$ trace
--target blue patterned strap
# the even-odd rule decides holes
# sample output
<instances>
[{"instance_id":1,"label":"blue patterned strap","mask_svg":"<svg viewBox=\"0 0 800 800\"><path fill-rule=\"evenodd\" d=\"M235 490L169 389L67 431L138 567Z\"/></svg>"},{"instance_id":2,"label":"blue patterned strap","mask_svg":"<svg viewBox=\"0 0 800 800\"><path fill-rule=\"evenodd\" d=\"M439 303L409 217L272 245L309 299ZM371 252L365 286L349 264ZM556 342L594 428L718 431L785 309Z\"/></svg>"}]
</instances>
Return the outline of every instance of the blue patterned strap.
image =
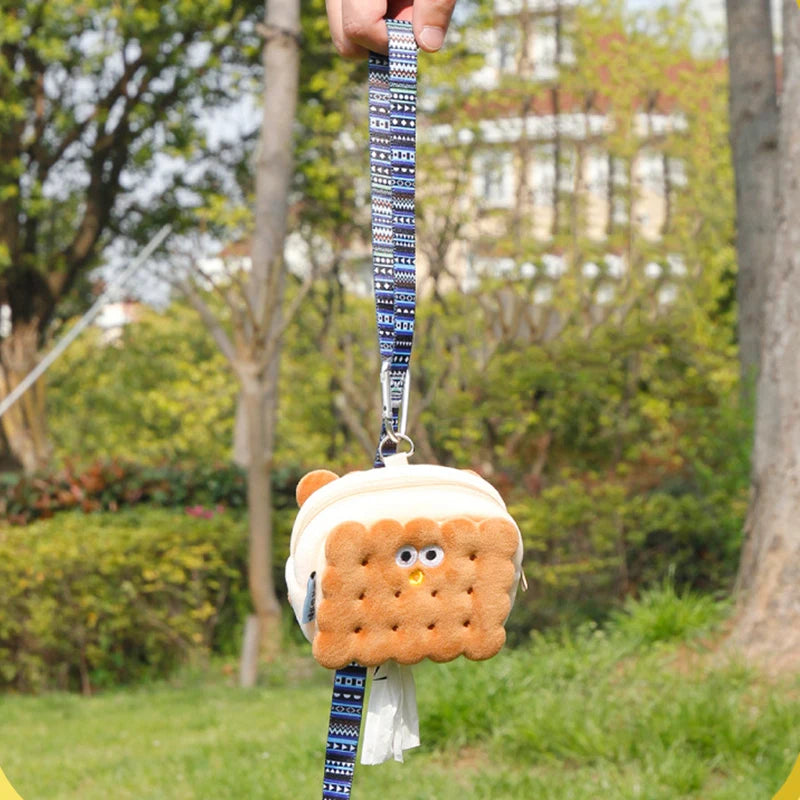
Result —
<instances>
[{"instance_id":1,"label":"blue patterned strap","mask_svg":"<svg viewBox=\"0 0 800 800\"><path fill-rule=\"evenodd\" d=\"M392 359L394 346L394 282L393 249L392 180L390 112L389 63L388 58L381 54L371 53L369 57L369 129L373 284L375 300L379 350L382 360Z\"/></svg>"},{"instance_id":2,"label":"blue patterned strap","mask_svg":"<svg viewBox=\"0 0 800 800\"><path fill-rule=\"evenodd\" d=\"M415 169L417 49L410 22L386 20L389 39L389 56L369 54L369 120L372 211L373 276L380 357L389 364L393 424L396 429L412 349L415 311ZM345 800L350 799L362 719L367 669L354 663L335 673L327 741L323 793L323 800ZM389 442L383 452L388 455L394 449ZM382 460L376 458L375 467L383 466Z\"/></svg>"},{"instance_id":3,"label":"blue patterned strap","mask_svg":"<svg viewBox=\"0 0 800 800\"><path fill-rule=\"evenodd\" d=\"M367 668L354 664L335 672L327 740L323 792L323 800L342 800L350 797L353 779L361 725L367 672Z\"/></svg>"},{"instance_id":4,"label":"blue patterned strap","mask_svg":"<svg viewBox=\"0 0 800 800\"><path fill-rule=\"evenodd\" d=\"M417 84L417 47L410 23L391 20L387 22L389 33L390 130L391 134L394 296L394 347L392 357L392 370L402 375L408 369L413 341L416 294L415 237L416 106Z\"/></svg>"},{"instance_id":5,"label":"blue patterned strap","mask_svg":"<svg viewBox=\"0 0 800 800\"><path fill-rule=\"evenodd\" d=\"M380 356L389 371L392 425L396 432L410 360L413 340L416 292L415 257L415 176L417 48L410 22L387 20L389 55L371 54L369 61L369 116L372 213L373 277ZM388 454L394 449L389 442L383 453ZM383 425L381 439L387 433ZM382 463L377 457L376 467Z\"/></svg>"}]
</instances>

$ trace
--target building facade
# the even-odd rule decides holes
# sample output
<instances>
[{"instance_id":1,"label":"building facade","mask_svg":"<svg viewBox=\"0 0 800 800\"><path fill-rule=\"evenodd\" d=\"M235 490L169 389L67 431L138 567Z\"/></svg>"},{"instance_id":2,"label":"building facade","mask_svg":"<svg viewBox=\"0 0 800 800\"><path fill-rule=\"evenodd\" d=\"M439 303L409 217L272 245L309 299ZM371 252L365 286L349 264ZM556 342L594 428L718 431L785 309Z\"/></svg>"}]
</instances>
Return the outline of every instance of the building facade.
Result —
<instances>
[{"instance_id":1,"label":"building facade","mask_svg":"<svg viewBox=\"0 0 800 800\"><path fill-rule=\"evenodd\" d=\"M690 133L690 120L676 99L681 81L692 65L652 79L676 91L649 90L644 76L639 87L626 87L613 62L628 46L623 33L605 29L594 41L578 28L583 24L578 0L495 0L493 23L475 34L474 48L483 53L483 65L474 71L459 113L437 117L435 112L421 122L420 139L428 154L420 159L420 207L443 201L440 216L423 214L418 237L421 282L434 278L470 290L487 277L512 277L537 283L531 295L534 303L547 304L552 300L558 281L568 273L592 283L594 304L611 303L620 284L633 268L657 284L656 302L669 305L687 271L683 254L669 251L668 235L677 197L688 185L690 169L671 144ZM445 227L455 233L449 242L436 241ZM460 216L459 224L442 225L445 216ZM458 186L448 197L447 185Z\"/></svg>"}]
</instances>

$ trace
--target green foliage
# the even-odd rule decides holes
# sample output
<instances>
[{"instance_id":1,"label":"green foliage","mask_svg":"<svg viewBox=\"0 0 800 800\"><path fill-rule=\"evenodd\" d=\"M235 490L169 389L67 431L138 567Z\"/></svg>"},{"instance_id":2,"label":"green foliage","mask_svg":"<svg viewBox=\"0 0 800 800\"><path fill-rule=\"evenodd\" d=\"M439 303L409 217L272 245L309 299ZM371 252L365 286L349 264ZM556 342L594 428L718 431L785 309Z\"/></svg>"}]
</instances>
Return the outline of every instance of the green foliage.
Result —
<instances>
[{"instance_id":1,"label":"green foliage","mask_svg":"<svg viewBox=\"0 0 800 800\"><path fill-rule=\"evenodd\" d=\"M165 674L176 665L194 656L228 645L235 626L234 614L246 591L243 575L246 537L244 524L225 513L206 519L163 511L138 509L114 515L67 514L23 528L0 528L0 687L22 690L39 690L52 687L89 689Z\"/></svg>"},{"instance_id":2,"label":"green foliage","mask_svg":"<svg viewBox=\"0 0 800 800\"><path fill-rule=\"evenodd\" d=\"M368 224L368 214L354 215L352 211L355 204L359 181L363 175L363 156L366 151L366 110L362 102L366 71L364 62L348 62L338 56L332 43L323 0L307 0L303 3L301 21L304 40L304 53L301 62L300 89L295 146L295 189L302 194L303 201L296 210L292 230L301 230L307 239L319 241L323 236L345 243L358 230L365 231ZM348 136L343 137L342 132L346 127Z\"/></svg>"},{"instance_id":3,"label":"green foliage","mask_svg":"<svg viewBox=\"0 0 800 800\"><path fill-rule=\"evenodd\" d=\"M191 309L175 302L162 314L142 307L137 321L124 327L119 338L105 344L97 331L89 331L71 346L49 373L48 418L58 460L83 462L110 457L141 462L186 461L209 462L230 460L238 385L225 360Z\"/></svg>"},{"instance_id":4,"label":"green foliage","mask_svg":"<svg viewBox=\"0 0 800 800\"><path fill-rule=\"evenodd\" d=\"M58 462L80 464L112 460L164 468L164 463L211 465L231 461L238 382L193 310L179 302L173 302L161 313L142 307L136 320L124 327L119 338L106 344L98 332L91 330L70 347L49 373L48 396L49 422ZM277 470L286 476L278 479L279 486L297 478L298 465L321 466L334 444L352 453L340 432L334 433L337 423L331 407L330 385L332 365L321 363L319 353L309 335L321 323L316 301L311 299L287 334L280 382L281 407L278 420ZM359 336L372 313L365 302L357 322L343 318L342 325L360 325Z\"/></svg>"},{"instance_id":5,"label":"green foliage","mask_svg":"<svg viewBox=\"0 0 800 800\"><path fill-rule=\"evenodd\" d=\"M0 177L0 289L12 309L13 334L22 323L32 324L42 337L60 302L87 288L82 279L109 241L109 232L139 241L168 219L177 225L197 223L192 210L230 181L242 156L241 142L220 147L208 140L206 119L227 108L245 91L254 87L261 41L253 25L263 13L263 3L218 0L129 1L87 0L80 4L62 1L4 4L0 12L0 148L3 154Z\"/></svg>"}]
</instances>

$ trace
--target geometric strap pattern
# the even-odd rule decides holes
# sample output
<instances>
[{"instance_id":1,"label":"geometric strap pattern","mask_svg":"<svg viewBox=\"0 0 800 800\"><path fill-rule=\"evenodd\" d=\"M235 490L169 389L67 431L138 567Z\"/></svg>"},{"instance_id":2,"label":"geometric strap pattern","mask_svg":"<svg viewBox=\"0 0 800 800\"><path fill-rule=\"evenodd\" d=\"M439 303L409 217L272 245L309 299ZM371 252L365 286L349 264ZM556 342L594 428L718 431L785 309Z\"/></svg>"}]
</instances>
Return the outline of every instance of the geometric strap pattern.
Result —
<instances>
[{"instance_id":1,"label":"geometric strap pattern","mask_svg":"<svg viewBox=\"0 0 800 800\"><path fill-rule=\"evenodd\" d=\"M410 22L386 20L390 56L372 53L369 57L369 126L373 284L381 361L389 361L393 423L396 428L413 343L416 291L415 248L415 176L417 49ZM362 717L367 674L366 668L354 663L335 672L326 750L323 800L348 800L351 795ZM394 450L390 441L383 447L386 455ZM383 467L382 461L376 457L375 467Z\"/></svg>"},{"instance_id":2,"label":"geometric strap pattern","mask_svg":"<svg viewBox=\"0 0 800 800\"><path fill-rule=\"evenodd\" d=\"M390 364L390 388L393 422L396 430L413 341L416 299L415 234L415 199L417 48L410 21L387 20L389 56L372 53L369 57L369 114L373 284L375 300L379 350L382 361ZM389 442L383 451L388 454L392 449Z\"/></svg>"},{"instance_id":3,"label":"geometric strap pattern","mask_svg":"<svg viewBox=\"0 0 800 800\"><path fill-rule=\"evenodd\" d=\"M372 243L373 287L375 298L378 339L381 360L392 359L394 347L394 280L393 257L392 180L390 115L389 64L387 57L380 54L370 53L369 58L368 91Z\"/></svg>"},{"instance_id":4,"label":"geometric strap pattern","mask_svg":"<svg viewBox=\"0 0 800 800\"><path fill-rule=\"evenodd\" d=\"M403 374L409 367L414 329L416 284L415 253L415 183L416 137L417 59L417 48L410 22L391 20L386 23L389 30L389 72L392 190L394 307L394 348L392 356L392 369Z\"/></svg>"},{"instance_id":5,"label":"geometric strap pattern","mask_svg":"<svg viewBox=\"0 0 800 800\"><path fill-rule=\"evenodd\" d=\"M381 360L392 359L394 347L394 279L393 256L392 180L390 113L389 64L387 57L381 54L370 53L368 68L368 92L372 249L373 287L375 298L378 339Z\"/></svg>"},{"instance_id":6,"label":"geometric strap pattern","mask_svg":"<svg viewBox=\"0 0 800 800\"><path fill-rule=\"evenodd\" d=\"M415 247L415 159L416 137L417 48L410 22L386 20L389 42L389 56L370 53L368 86L373 284L381 362L389 362L392 412L395 431L413 344L416 292ZM335 672L326 749L323 800L350 800L362 718L367 674L366 668L354 663ZM384 447L385 456L394 451L390 441ZM376 455L375 467L383 467L382 462ZM381 440L387 432L382 427Z\"/></svg>"},{"instance_id":7,"label":"geometric strap pattern","mask_svg":"<svg viewBox=\"0 0 800 800\"><path fill-rule=\"evenodd\" d=\"M335 672L327 740L323 790L323 800L345 800L350 799L360 732L367 674L367 669L354 663Z\"/></svg>"}]
</instances>

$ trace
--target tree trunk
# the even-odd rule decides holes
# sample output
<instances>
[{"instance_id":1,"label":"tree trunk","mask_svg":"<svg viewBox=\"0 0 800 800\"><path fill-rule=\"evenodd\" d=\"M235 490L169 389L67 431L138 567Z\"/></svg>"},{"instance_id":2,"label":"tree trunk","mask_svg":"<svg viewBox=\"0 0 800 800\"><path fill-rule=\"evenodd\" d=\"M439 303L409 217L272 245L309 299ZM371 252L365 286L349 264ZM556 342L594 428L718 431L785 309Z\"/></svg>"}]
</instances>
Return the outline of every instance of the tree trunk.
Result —
<instances>
[{"instance_id":1,"label":"tree trunk","mask_svg":"<svg viewBox=\"0 0 800 800\"><path fill-rule=\"evenodd\" d=\"M774 262L769 270L765 297L762 357L757 386L752 495L738 580L738 611L731 639L751 658L778 670L800 664L800 359L800 316L796 310L800 293L800 155L800 17L795 0L784 0L784 77L779 136L778 210Z\"/></svg>"},{"instance_id":2,"label":"tree trunk","mask_svg":"<svg viewBox=\"0 0 800 800\"><path fill-rule=\"evenodd\" d=\"M277 399L277 359L265 377L245 383L241 399L249 439L247 471L249 536L248 581L255 614L248 619L245 630L240 668L240 685L251 688L256 682L259 662L262 654L270 661L276 656L279 644L281 615L274 580L272 552L272 502L271 479Z\"/></svg>"},{"instance_id":3,"label":"tree trunk","mask_svg":"<svg viewBox=\"0 0 800 800\"><path fill-rule=\"evenodd\" d=\"M8 446L28 475L49 465L52 451L47 430L45 408L45 383L41 378L2 416L2 423ZM8 337L0 341L0 397L6 397L25 378L38 362L38 350L39 338L36 323L22 324L17 323Z\"/></svg>"},{"instance_id":4,"label":"tree trunk","mask_svg":"<svg viewBox=\"0 0 800 800\"><path fill-rule=\"evenodd\" d=\"M770 0L726 0L729 53L731 142L736 181L738 275L737 279L738 333L743 398L750 404L759 367L763 326L763 307L767 281L766 273L772 261L775 238L778 124L776 77Z\"/></svg>"},{"instance_id":5,"label":"tree trunk","mask_svg":"<svg viewBox=\"0 0 800 800\"><path fill-rule=\"evenodd\" d=\"M263 57L265 78L262 125L256 165L255 226L252 243L252 264L247 299L251 313L244 332L250 355L249 362L237 366L242 385L250 451L248 469L248 507L250 536L249 583L256 619L249 621L244 640L239 680L244 687L255 685L259 653L274 654L279 647L280 609L275 590L272 568L271 479L285 279L283 252L287 221L290 184L293 171L293 127L296 111L299 77L300 0L268 0L262 32L265 39Z\"/></svg>"}]
</instances>

